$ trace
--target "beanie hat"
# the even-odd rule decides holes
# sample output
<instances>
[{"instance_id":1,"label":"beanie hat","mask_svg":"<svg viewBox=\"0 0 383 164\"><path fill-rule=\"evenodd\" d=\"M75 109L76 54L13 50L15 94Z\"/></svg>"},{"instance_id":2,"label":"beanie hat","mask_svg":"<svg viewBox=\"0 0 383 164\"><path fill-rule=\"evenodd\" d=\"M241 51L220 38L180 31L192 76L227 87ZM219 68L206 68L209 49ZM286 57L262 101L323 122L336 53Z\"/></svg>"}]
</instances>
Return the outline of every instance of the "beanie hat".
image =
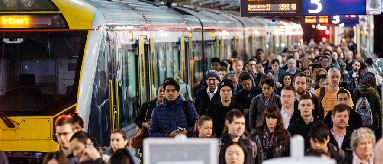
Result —
<instances>
[{"instance_id":1,"label":"beanie hat","mask_svg":"<svg viewBox=\"0 0 383 164\"><path fill-rule=\"evenodd\" d=\"M220 81L219 75L217 71L215 70L210 70L206 72L206 79L210 78L208 77L213 77L211 76L218 78L216 79Z\"/></svg>"},{"instance_id":2,"label":"beanie hat","mask_svg":"<svg viewBox=\"0 0 383 164\"><path fill-rule=\"evenodd\" d=\"M224 80L220 82L219 86L219 90L222 90L220 89L226 86L230 87L233 91L234 90L234 86L233 85L232 80L228 79L224 79Z\"/></svg>"}]
</instances>

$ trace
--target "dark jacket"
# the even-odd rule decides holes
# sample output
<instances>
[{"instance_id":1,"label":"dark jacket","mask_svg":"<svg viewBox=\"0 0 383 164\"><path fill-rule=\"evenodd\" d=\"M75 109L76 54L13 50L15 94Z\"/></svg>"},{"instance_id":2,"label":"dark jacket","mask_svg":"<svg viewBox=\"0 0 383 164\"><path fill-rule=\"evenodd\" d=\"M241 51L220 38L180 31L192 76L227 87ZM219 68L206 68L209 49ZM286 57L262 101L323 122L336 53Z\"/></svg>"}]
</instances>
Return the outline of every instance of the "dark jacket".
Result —
<instances>
[{"instance_id":1,"label":"dark jacket","mask_svg":"<svg viewBox=\"0 0 383 164\"><path fill-rule=\"evenodd\" d=\"M320 98L313 94L308 92L305 93L309 95L313 98L312 99L313 103L315 107L315 108L312 113L316 120L317 119L323 120L324 118L324 110L322 106L322 104L320 100ZM299 101L297 100L295 100L294 104L294 108L298 109Z\"/></svg>"},{"instance_id":2,"label":"dark jacket","mask_svg":"<svg viewBox=\"0 0 383 164\"><path fill-rule=\"evenodd\" d=\"M286 130L283 132L287 133L287 143L284 145L279 144L279 143L277 140L273 148L273 158L286 157L290 155L290 133ZM256 144L258 144L262 145L262 150L263 148L262 142L262 138L264 135L264 131L262 126L261 128L257 128L256 133L257 142L258 141L260 142ZM264 154L262 154L265 161L267 159ZM265 150L262 151L265 152Z\"/></svg>"},{"instance_id":3,"label":"dark jacket","mask_svg":"<svg viewBox=\"0 0 383 164\"><path fill-rule=\"evenodd\" d=\"M232 101L230 105L228 107L224 107L221 102L218 102L213 104L208 107L207 111L207 115L213 119L213 134L216 134L216 138L220 138L223 132L224 128L225 117L226 113L232 109L238 109L243 112L244 111L242 107L242 106L239 105Z\"/></svg>"},{"instance_id":4,"label":"dark jacket","mask_svg":"<svg viewBox=\"0 0 383 164\"><path fill-rule=\"evenodd\" d=\"M192 136L194 132L194 124L188 126L186 115L183 108L183 99L179 95L175 102L169 103L165 98L161 105L156 107L152 113L149 131L149 137L167 137L171 132L175 130L179 127L186 128L188 132L188 136ZM188 101L189 118L190 122L194 122L198 119L199 115L197 113L193 104Z\"/></svg>"},{"instance_id":5,"label":"dark jacket","mask_svg":"<svg viewBox=\"0 0 383 164\"><path fill-rule=\"evenodd\" d=\"M343 141L341 148L344 152L352 151L351 150L350 144L351 142L351 131L346 130L346 134ZM339 146L334 136L332 134L330 129L330 139L329 143L330 143L339 148Z\"/></svg>"},{"instance_id":6,"label":"dark jacket","mask_svg":"<svg viewBox=\"0 0 383 164\"><path fill-rule=\"evenodd\" d=\"M209 106L215 103L220 101L220 97L219 90L217 90L216 94L213 96L211 100L210 99L207 93L207 88L208 88L207 86L198 91L195 102L195 107L199 115L201 116L206 114L206 111Z\"/></svg>"},{"instance_id":7,"label":"dark jacket","mask_svg":"<svg viewBox=\"0 0 383 164\"><path fill-rule=\"evenodd\" d=\"M353 76L352 78L353 71L351 71L347 73L344 78L345 79L343 80L348 82L348 85L347 86L353 90L359 86L359 82L360 82L359 80L361 76L359 72L357 75L358 76L354 78Z\"/></svg>"},{"instance_id":8,"label":"dark jacket","mask_svg":"<svg viewBox=\"0 0 383 164\"><path fill-rule=\"evenodd\" d=\"M367 99L369 100L372 114L373 118L373 123L371 127L371 128L376 129L379 127L380 127L381 109L381 102L380 97L378 93L375 88L371 87L368 88L367 86L363 85L359 85L358 90L357 88L354 92L354 98L353 102L356 104L354 104L354 108L356 108L359 97L363 95L367 95Z\"/></svg>"},{"instance_id":9,"label":"dark jacket","mask_svg":"<svg viewBox=\"0 0 383 164\"><path fill-rule=\"evenodd\" d=\"M304 139L305 143L305 150L309 148L310 146L310 144L308 134L310 128L314 123L320 121L317 118L313 117L314 118L313 122L311 122L308 124L305 123L302 117L303 116L299 116L297 120L295 120L288 128L289 133L290 131L291 136L297 135L301 135Z\"/></svg>"},{"instance_id":10,"label":"dark jacket","mask_svg":"<svg viewBox=\"0 0 383 164\"><path fill-rule=\"evenodd\" d=\"M136 125L140 128L142 128L142 123L150 120L151 119L151 115L153 110L157 105L157 98L154 99L154 100L144 103L139 111L137 116L134 121Z\"/></svg>"},{"instance_id":11,"label":"dark jacket","mask_svg":"<svg viewBox=\"0 0 383 164\"><path fill-rule=\"evenodd\" d=\"M251 136L249 135L242 134L238 142L242 143L246 147L249 154L250 162L248 163L255 164L260 164L264 161L263 160L262 156L258 156L264 153L260 144L258 144L259 142L253 140ZM220 164L224 164L225 158L225 152L223 152L223 148L232 143L232 139L230 135L229 135L227 131L225 131L222 135L220 139L220 145L219 162Z\"/></svg>"},{"instance_id":12,"label":"dark jacket","mask_svg":"<svg viewBox=\"0 0 383 164\"><path fill-rule=\"evenodd\" d=\"M334 159L338 164L341 163L343 163L346 157L346 156L345 152L341 149L337 149L339 148L330 143L326 144L328 145L328 149L330 154L330 158ZM310 148L306 150L305 155L309 155L313 153L314 152L316 151L314 150L310 147Z\"/></svg>"},{"instance_id":13,"label":"dark jacket","mask_svg":"<svg viewBox=\"0 0 383 164\"><path fill-rule=\"evenodd\" d=\"M246 89L241 89L237 94L235 99L235 103L240 104L241 104L241 106L245 109L249 109L250 107L251 101L256 95L256 89L255 87L251 87L253 88L249 91L245 90Z\"/></svg>"},{"instance_id":14,"label":"dark jacket","mask_svg":"<svg viewBox=\"0 0 383 164\"><path fill-rule=\"evenodd\" d=\"M351 110L350 111L350 115L348 124L347 129L347 130L351 132L358 128L362 127L362 121L361 117L359 113L356 113L353 109ZM324 120L326 124L330 127L332 127L332 121L331 117L332 115L332 111L329 111Z\"/></svg>"},{"instance_id":15,"label":"dark jacket","mask_svg":"<svg viewBox=\"0 0 383 164\"><path fill-rule=\"evenodd\" d=\"M250 109L249 114L249 119L250 129L254 130L259 123L261 119L264 112L264 109L269 105L275 105L279 107L280 109L281 105L280 96L273 93L270 96L268 102L268 104L265 104L263 93L262 93L253 98L251 101Z\"/></svg>"}]
</instances>

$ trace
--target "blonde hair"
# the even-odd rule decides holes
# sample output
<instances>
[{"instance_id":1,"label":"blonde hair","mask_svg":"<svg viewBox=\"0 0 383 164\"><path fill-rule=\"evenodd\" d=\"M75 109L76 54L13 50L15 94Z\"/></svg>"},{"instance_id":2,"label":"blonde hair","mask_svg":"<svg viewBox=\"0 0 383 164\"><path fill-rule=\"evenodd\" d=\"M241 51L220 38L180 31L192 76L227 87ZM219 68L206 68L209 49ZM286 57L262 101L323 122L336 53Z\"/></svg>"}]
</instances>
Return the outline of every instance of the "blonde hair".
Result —
<instances>
[{"instance_id":1,"label":"blonde hair","mask_svg":"<svg viewBox=\"0 0 383 164\"><path fill-rule=\"evenodd\" d=\"M374 146L375 145L376 139L376 138L372 130L368 128L364 127L361 127L361 128L354 130L351 136L351 141L350 145L352 150L354 150L356 149L358 145L359 139L364 138L368 138L372 140Z\"/></svg>"}]
</instances>

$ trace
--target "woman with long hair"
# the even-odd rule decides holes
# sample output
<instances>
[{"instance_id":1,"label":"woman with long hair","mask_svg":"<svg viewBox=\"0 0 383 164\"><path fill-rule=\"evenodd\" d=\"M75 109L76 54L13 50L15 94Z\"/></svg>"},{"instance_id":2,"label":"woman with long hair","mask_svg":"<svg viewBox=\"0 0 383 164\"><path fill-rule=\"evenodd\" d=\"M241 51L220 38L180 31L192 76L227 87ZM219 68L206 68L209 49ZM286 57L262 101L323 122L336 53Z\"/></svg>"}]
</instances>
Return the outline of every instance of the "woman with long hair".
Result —
<instances>
[{"instance_id":1,"label":"woman with long hair","mask_svg":"<svg viewBox=\"0 0 383 164\"><path fill-rule=\"evenodd\" d=\"M118 151L116 150L122 149L126 149L131 153L132 159L134 163L134 164L138 164L140 163L138 158L135 155L134 157L135 152L133 148L129 145L129 138L124 131L120 129L116 129L116 130L112 132L110 139L110 145L112 149L111 149L110 153L111 155Z\"/></svg>"},{"instance_id":2,"label":"woman with long hair","mask_svg":"<svg viewBox=\"0 0 383 164\"><path fill-rule=\"evenodd\" d=\"M281 93L282 88L286 87L287 86L292 86L292 79L293 79L291 75L289 73L285 73L285 74L281 76L279 80L281 83L280 85L282 86L278 87L277 85L276 94L280 95Z\"/></svg>"},{"instance_id":3,"label":"woman with long hair","mask_svg":"<svg viewBox=\"0 0 383 164\"><path fill-rule=\"evenodd\" d=\"M262 120L258 126L256 132L256 136L259 142L258 144L262 145L263 152L263 156L264 160L273 158L284 157L289 156L290 152L289 153L290 147L290 135L284 127L282 115L280 113L280 109L276 106L268 106L265 110Z\"/></svg>"}]
</instances>

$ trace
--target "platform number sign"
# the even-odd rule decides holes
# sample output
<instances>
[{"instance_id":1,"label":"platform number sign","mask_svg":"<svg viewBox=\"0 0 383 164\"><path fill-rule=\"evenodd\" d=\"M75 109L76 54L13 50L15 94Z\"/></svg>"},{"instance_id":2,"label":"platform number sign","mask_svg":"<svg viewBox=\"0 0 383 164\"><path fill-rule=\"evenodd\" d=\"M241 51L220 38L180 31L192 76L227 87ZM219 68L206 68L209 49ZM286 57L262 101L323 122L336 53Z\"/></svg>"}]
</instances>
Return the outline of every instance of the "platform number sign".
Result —
<instances>
[{"instance_id":1,"label":"platform number sign","mask_svg":"<svg viewBox=\"0 0 383 164\"><path fill-rule=\"evenodd\" d=\"M304 15L356 15L362 15L366 14L366 1L364 0L304 0Z\"/></svg>"}]
</instances>

